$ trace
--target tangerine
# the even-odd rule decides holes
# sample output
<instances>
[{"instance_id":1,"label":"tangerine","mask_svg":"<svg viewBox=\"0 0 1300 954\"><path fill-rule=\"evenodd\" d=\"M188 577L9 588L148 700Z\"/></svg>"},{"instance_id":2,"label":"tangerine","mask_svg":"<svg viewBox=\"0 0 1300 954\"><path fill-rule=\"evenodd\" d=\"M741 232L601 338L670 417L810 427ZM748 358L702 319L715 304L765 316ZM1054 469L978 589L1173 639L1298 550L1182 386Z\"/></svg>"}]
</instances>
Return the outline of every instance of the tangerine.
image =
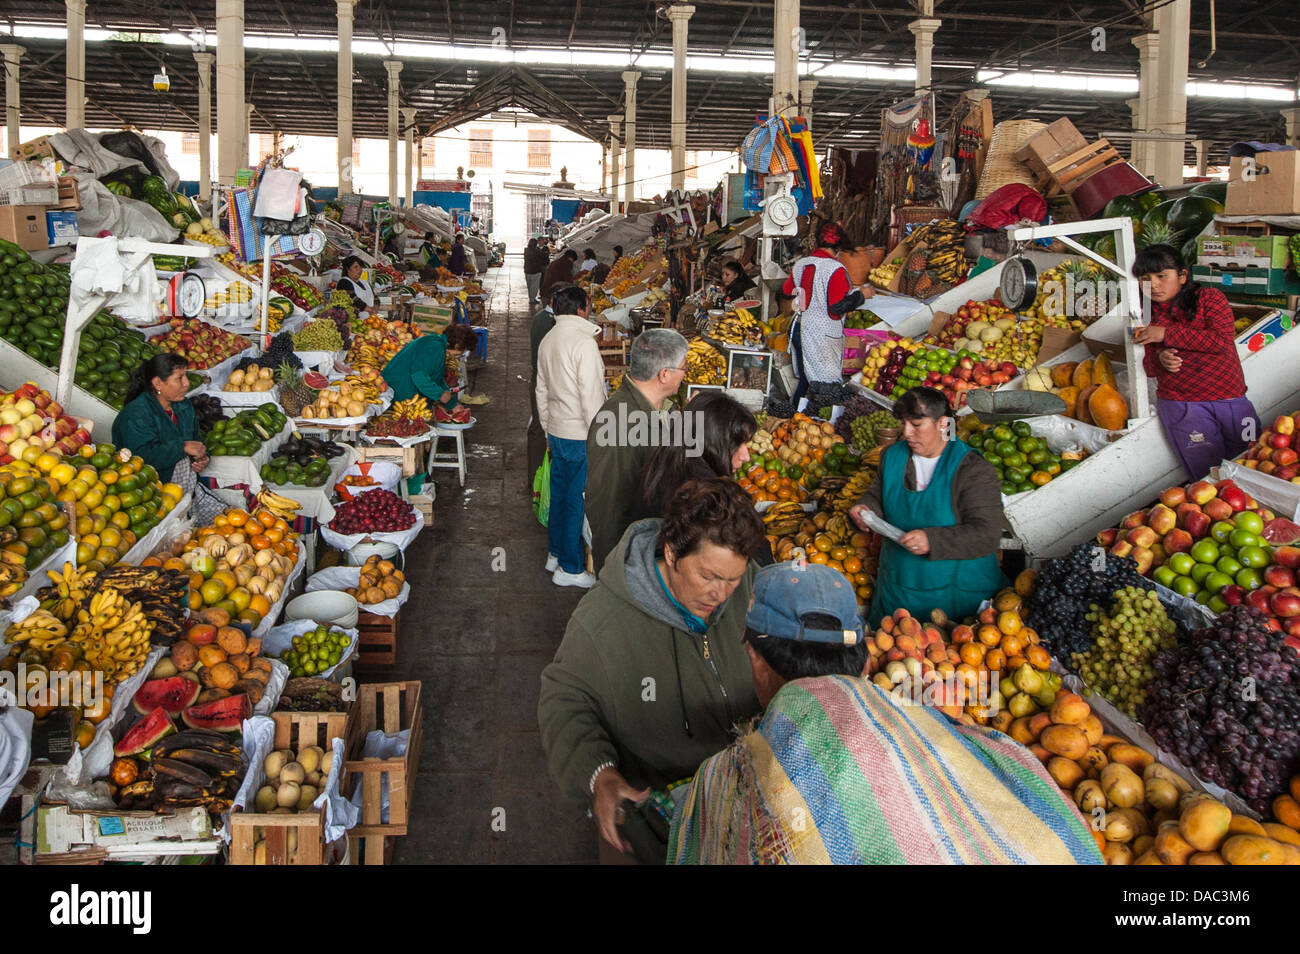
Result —
<instances>
[{"instance_id":1,"label":"tangerine","mask_svg":"<svg viewBox=\"0 0 1300 954\"><path fill-rule=\"evenodd\" d=\"M856 556L851 555L843 559L844 568L847 573L855 576L860 573L862 566L861 560Z\"/></svg>"},{"instance_id":2,"label":"tangerine","mask_svg":"<svg viewBox=\"0 0 1300 954\"><path fill-rule=\"evenodd\" d=\"M237 528L245 525L251 517L246 511L236 508L227 512L226 517L226 521L229 525Z\"/></svg>"},{"instance_id":3,"label":"tangerine","mask_svg":"<svg viewBox=\"0 0 1300 954\"><path fill-rule=\"evenodd\" d=\"M985 648L983 644L978 642L967 642L960 647L959 654L962 662L971 666L979 666L984 663L985 655Z\"/></svg>"},{"instance_id":4,"label":"tangerine","mask_svg":"<svg viewBox=\"0 0 1300 954\"><path fill-rule=\"evenodd\" d=\"M276 525L277 519L275 515L264 509L259 509L254 515L264 528L268 529Z\"/></svg>"}]
</instances>

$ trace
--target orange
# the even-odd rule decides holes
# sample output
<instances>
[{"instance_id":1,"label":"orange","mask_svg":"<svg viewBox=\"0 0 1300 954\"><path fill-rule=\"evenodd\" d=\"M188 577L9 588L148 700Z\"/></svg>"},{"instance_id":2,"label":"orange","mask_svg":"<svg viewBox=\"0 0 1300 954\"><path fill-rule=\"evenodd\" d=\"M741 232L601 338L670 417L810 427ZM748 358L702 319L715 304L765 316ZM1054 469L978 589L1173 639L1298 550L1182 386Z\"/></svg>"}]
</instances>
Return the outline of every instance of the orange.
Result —
<instances>
[{"instance_id":1,"label":"orange","mask_svg":"<svg viewBox=\"0 0 1300 954\"><path fill-rule=\"evenodd\" d=\"M200 573L191 571L189 574L189 586L191 590L197 591L202 585L205 579Z\"/></svg>"},{"instance_id":2,"label":"orange","mask_svg":"<svg viewBox=\"0 0 1300 954\"><path fill-rule=\"evenodd\" d=\"M248 609L258 613L260 617L265 617L270 611L271 605L268 599L262 594L251 595Z\"/></svg>"},{"instance_id":3,"label":"orange","mask_svg":"<svg viewBox=\"0 0 1300 954\"><path fill-rule=\"evenodd\" d=\"M143 567L157 567L161 568L163 565L163 561L161 558L154 556L150 556L141 561L140 565Z\"/></svg>"},{"instance_id":4,"label":"orange","mask_svg":"<svg viewBox=\"0 0 1300 954\"><path fill-rule=\"evenodd\" d=\"M177 557L170 557L162 563L162 567L167 570L185 572L187 568L182 560Z\"/></svg>"},{"instance_id":5,"label":"orange","mask_svg":"<svg viewBox=\"0 0 1300 954\"><path fill-rule=\"evenodd\" d=\"M268 529L276 525L277 518L267 510L260 509L254 514L263 527Z\"/></svg>"},{"instance_id":6,"label":"orange","mask_svg":"<svg viewBox=\"0 0 1300 954\"><path fill-rule=\"evenodd\" d=\"M228 525L229 521L227 515L223 513L215 517L212 522L212 526L220 528Z\"/></svg>"},{"instance_id":7,"label":"orange","mask_svg":"<svg viewBox=\"0 0 1300 954\"><path fill-rule=\"evenodd\" d=\"M843 569L842 564L832 558L827 561L826 565L830 568L842 573Z\"/></svg>"},{"instance_id":8,"label":"orange","mask_svg":"<svg viewBox=\"0 0 1300 954\"><path fill-rule=\"evenodd\" d=\"M235 605L239 612L249 608L251 604L251 594L243 586L239 586L230 591L229 598Z\"/></svg>"},{"instance_id":9,"label":"orange","mask_svg":"<svg viewBox=\"0 0 1300 954\"><path fill-rule=\"evenodd\" d=\"M817 550L824 554L829 554L834 547L833 542L830 537L825 534L818 534L814 541L814 545Z\"/></svg>"},{"instance_id":10,"label":"orange","mask_svg":"<svg viewBox=\"0 0 1300 954\"><path fill-rule=\"evenodd\" d=\"M860 586L869 585L873 583L872 576L866 572L857 572L854 577L855 583Z\"/></svg>"},{"instance_id":11,"label":"orange","mask_svg":"<svg viewBox=\"0 0 1300 954\"><path fill-rule=\"evenodd\" d=\"M858 574L861 570L862 566L860 559L855 556L848 556L842 560L846 573L854 575Z\"/></svg>"},{"instance_id":12,"label":"orange","mask_svg":"<svg viewBox=\"0 0 1300 954\"><path fill-rule=\"evenodd\" d=\"M110 521L111 525L116 528L123 531L127 530L130 525L130 521L129 514L124 511L118 511L111 516Z\"/></svg>"},{"instance_id":13,"label":"orange","mask_svg":"<svg viewBox=\"0 0 1300 954\"><path fill-rule=\"evenodd\" d=\"M794 497L794 491L789 487L782 487L776 494L778 500L785 501L791 501Z\"/></svg>"},{"instance_id":14,"label":"orange","mask_svg":"<svg viewBox=\"0 0 1300 954\"><path fill-rule=\"evenodd\" d=\"M115 494L110 493L105 495L103 502L103 506L107 507L113 514L121 510L121 500L119 496Z\"/></svg>"},{"instance_id":15,"label":"orange","mask_svg":"<svg viewBox=\"0 0 1300 954\"><path fill-rule=\"evenodd\" d=\"M265 534L254 534L249 541L255 550L265 550L273 544Z\"/></svg>"},{"instance_id":16,"label":"orange","mask_svg":"<svg viewBox=\"0 0 1300 954\"><path fill-rule=\"evenodd\" d=\"M828 558L825 552L816 551L808 556L808 562L811 564L819 564L824 565L828 563Z\"/></svg>"},{"instance_id":17,"label":"orange","mask_svg":"<svg viewBox=\"0 0 1300 954\"><path fill-rule=\"evenodd\" d=\"M837 546L828 552L832 560L842 563L850 554L846 547Z\"/></svg>"},{"instance_id":18,"label":"orange","mask_svg":"<svg viewBox=\"0 0 1300 954\"><path fill-rule=\"evenodd\" d=\"M118 473L112 470L104 470L99 473L99 480L106 485L110 486L116 483L119 477Z\"/></svg>"},{"instance_id":19,"label":"orange","mask_svg":"<svg viewBox=\"0 0 1300 954\"><path fill-rule=\"evenodd\" d=\"M1051 481L1053 475L1047 471L1041 470L1035 470L1030 477L1030 482L1037 486L1042 486Z\"/></svg>"},{"instance_id":20,"label":"orange","mask_svg":"<svg viewBox=\"0 0 1300 954\"><path fill-rule=\"evenodd\" d=\"M212 574L211 578L220 581L224 587L227 594L232 591L239 585L233 573L228 570L221 569L216 571Z\"/></svg>"},{"instance_id":21,"label":"orange","mask_svg":"<svg viewBox=\"0 0 1300 954\"><path fill-rule=\"evenodd\" d=\"M976 642L969 642L962 645L959 651L962 662L971 666L979 666L984 663L985 653L985 648L982 643Z\"/></svg>"},{"instance_id":22,"label":"orange","mask_svg":"<svg viewBox=\"0 0 1300 954\"><path fill-rule=\"evenodd\" d=\"M214 578L204 581L200 589L202 603L209 605L213 605L221 601L226 596L226 588L222 582Z\"/></svg>"},{"instance_id":23,"label":"orange","mask_svg":"<svg viewBox=\"0 0 1300 954\"><path fill-rule=\"evenodd\" d=\"M1051 660L1050 653L1040 645L1031 645L1025 651L1025 658L1033 667L1042 671L1046 671L1050 668Z\"/></svg>"},{"instance_id":24,"label":"orange","mask_svg":"<svg viewBox=\"0 0 1300 954\"><path fill-rule=\"evenodd\" d=\"M241 527L246 524L250 516L247 512L241 509L236 508L227 512L226 519L228 524L235 527Z\"/></svg>"},{"instance_id":25,"label":"orange","mask_svg":"<svg viewBox=\"0 0 1300 954\"><path fill-rule=\"evenodd\" d=\"M780 488L780 478L775 476L771 476L765 481L764 488L768 493L775 494Z\"/></svg>"},{"instance_id":26,"label":"orange","mask_svg":"<svg viewBox=\"0 0 1300 954\"><path fill-rule=\"evenodd\" d=\"M101 545L107 547L117 547L122 541L122 535L116 527L108 527L101 535Z\"/></svg>"}]
</instances>

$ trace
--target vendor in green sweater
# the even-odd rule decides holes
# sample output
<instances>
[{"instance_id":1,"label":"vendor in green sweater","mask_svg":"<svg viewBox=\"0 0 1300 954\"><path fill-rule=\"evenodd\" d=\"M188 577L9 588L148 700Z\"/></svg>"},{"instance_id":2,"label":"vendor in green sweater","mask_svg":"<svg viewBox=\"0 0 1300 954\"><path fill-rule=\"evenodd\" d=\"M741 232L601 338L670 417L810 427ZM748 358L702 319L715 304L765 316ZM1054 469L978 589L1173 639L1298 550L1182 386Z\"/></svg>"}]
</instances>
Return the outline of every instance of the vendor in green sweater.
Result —
<instances>
[{"instance_id":1,"label":"vendor in green sweater","mask_svg":"<svg viewBox=\"0 0 1300 954\"><path fill-rule=\"evenodd\" d=\"M538 719L551 774L568 798L593 811L605 859L632 852L640 863L664 864L668 824L655 806L672 783L691 778L700 762L731 742L734 727L760 713L748 657L742 642L753 574L751 560L764 542L763 525L747 495L732 481L718 478L684 484L674 498L665 518L640 521L628 528L596 584L575 609L554 660L543 672Z\"/></svg>"},{"instance_id":2,"label":"vendor in green sweater","mask_svg":"<svg viewBox=\"0 0 1300 954\"><path fill-rule=\"evenodd\" d=\"M137 368L126 396L126 403L112 425L110 438L117 447L127 449L153 467L163 480L177 484L193 497L193 511L199 525L206 525L222 508L213 495L200 492L196 477L210 462L205 445L201 442L193 406L186 396L189 388L186 358L164 352L154 356Z\"/></svg>"},{"instance_id":3,"label":"vendor in green sweater","mask_svg":"<svg viewBox=\"0 0 1300 954\"><path fill-rule=\"evenodd\" d=\"M411 341L394 356L383 369L382 376L394 392L394 401L403 401L423 394L434 410L435 423L468 422L468 408L458 407L457 391L449 388L445 379L447 354L463 355L475 348L477 341L476 334L469 325L453 324L440 334L427 334Z\"/></svg>"}]
</instances>

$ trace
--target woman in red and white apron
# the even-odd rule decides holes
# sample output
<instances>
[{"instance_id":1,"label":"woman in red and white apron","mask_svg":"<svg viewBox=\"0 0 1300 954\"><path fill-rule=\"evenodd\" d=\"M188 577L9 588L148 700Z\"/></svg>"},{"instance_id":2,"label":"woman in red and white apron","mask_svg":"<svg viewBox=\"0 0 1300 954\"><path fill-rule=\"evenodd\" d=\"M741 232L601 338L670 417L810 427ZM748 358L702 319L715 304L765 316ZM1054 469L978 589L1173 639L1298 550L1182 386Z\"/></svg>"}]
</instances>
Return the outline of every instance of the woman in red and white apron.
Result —
<instances>
[{"instance_id":1,"label":"woman in red and white apron","mask_svg":"<svg viewBox=\"0 0 1300 954\"><path fill-rule=\"evenodd\" d=\"M817 249L810 255L797 260L781 291L782 296L794 299L795 317L791 335L792 355L798 383L793 399L796 408L812 382L838 384L843 383L843 316L859 307L866 298L861 291L854 288L847 269L837 258L837 252L852 250L855 246L838 223L824 223L817 232Z\"/></svg>"}]
</instances>

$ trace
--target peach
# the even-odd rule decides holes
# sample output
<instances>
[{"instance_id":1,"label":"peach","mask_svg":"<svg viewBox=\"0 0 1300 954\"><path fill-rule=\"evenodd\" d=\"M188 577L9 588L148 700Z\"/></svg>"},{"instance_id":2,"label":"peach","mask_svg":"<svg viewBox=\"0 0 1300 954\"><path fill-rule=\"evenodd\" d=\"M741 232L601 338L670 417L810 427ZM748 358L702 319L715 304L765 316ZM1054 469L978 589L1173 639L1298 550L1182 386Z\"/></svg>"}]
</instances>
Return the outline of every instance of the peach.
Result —
<instances>
[{"instance_id":1,"label":"peach","mask_svg":"<svg viewBox=\"0 0 1300 954\"><path fill-rule=\"evenodd\" d=\"M1135 548L1147 549L1158 540L1157 531L1150 526L1144 525L1131 529L1125 541ZM1172 510L1169 517L1173 517Z\"/></svg>"},{"instance_id":2,"label":"peach","mask_svg":"<svg viewBox=\"0 0 1300 954\"><path fill-rule=\"evenodd\" d=\"M1186 488L1187 496L1192 502L1203 505L1216 497L1218 492L1215 486L1207 481L1202 480L1195 482Z\"/></svg>"},{"instance_id":3,"label":"peach","mask_svg":"<svg viewBox=\"0 0 1300 954\"><path fill-rule=\"evenodd\" d=\"M1133 551L1132 555L1137 565L1136 569L1139 574L1145 575L1150 571L1155 562L1154 555L1151 549L1141 547L1137 547Z\"/></svg>"},{"instance_id":4,"label":"peach","mask_svg":"<svg viewBox=\"0 0 1300 954\"><path fill-rule=\"evenodd\" d=\"M1129 530L1145 525L1146 511L1135 511L1125 516L1119 525L1121 529Z\"/></svg>"},{"instance_id":5,"label":"peach","mask_svg":"<svg viewBox=\"0 0 1300 954\"><path fill-rule=\"evenodd\" d=\"M1217 497L1205 504L1203 509L1205 514L1213 521L1229 520L1234 512L1232 507L1226 500Z\"/></svg>"},{"instance_id":6,"label":"peach","mask_svg":"<svg viewBox=\"0 0 1300 954\"><path fill-rule=\"evenodd\" d=\"M1134 548L1131 544L1126 541L1120 541L1115 544L1109 549L1109 553L1118 557L1125 557L1131 555Z\"/></svg>"}]
</instances>

